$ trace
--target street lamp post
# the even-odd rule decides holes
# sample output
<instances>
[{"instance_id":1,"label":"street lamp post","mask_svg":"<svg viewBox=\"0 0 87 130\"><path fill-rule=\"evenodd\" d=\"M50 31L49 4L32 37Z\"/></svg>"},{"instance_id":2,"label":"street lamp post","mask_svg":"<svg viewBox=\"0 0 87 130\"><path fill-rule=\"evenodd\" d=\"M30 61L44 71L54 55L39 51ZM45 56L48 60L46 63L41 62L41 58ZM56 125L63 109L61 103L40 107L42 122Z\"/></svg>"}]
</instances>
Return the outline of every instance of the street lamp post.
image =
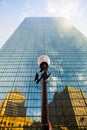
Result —
<instances>
[{"instance_id":1,"label":"street lamp post","mask_svg":"<svg viewBox=\"0 0 87 130\"><path fill-rule=\"evenodd\" d=\"M38 60L38 66L39 64L41 71L40 69L41 75L41 76L39 79L38 76L40 75L36 74L35 79L36 83L39 83L42 79L42 117L41 121L42 125L42 130L49 130L49 121L48 117L49 119L48 114L48 109L47 94L47 85L46 87L47 83L46 81L47 79L50 75L50 73L48 71L48 67L50 64L50 60L48 56L44 55L43 55L39 57Z\"/></svg>"}]
</instances>

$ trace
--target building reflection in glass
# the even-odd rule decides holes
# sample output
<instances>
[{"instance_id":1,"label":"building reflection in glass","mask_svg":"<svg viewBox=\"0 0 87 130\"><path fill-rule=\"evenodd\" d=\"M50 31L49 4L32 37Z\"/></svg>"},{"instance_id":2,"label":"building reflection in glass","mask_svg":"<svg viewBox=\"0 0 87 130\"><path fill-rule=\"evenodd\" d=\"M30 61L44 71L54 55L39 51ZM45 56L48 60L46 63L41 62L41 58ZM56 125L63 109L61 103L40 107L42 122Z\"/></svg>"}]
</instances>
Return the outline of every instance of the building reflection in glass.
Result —
<instances>
[{"instance_id":1,"label":"building reflection in glass","mask_svg":"<svg viewBox=\"0 0 87 130\"><path fill-rule=\"evenodd\" d=\"M68 129L72 130L76 128L86 128L87 124L87 109L86 104L87 106L87 100L85 95L82 91L72 87L72 86L69 85L65 87L65 89L61 92L55 92L53 100L48 104L49 112L49 119L51 123L53 129L57 130L58 129L63 129L68 130ZM10 127L13 130L17 129L24 130L30 129L35 130L37 127L37 129L41 129L41 125L40 120L37 122L27 117L26 116L26 108L24 105L25 100L25 96L21 93L19 92L17 87L16 86L15 90L11 91L12 92L7 93L5 100L2 102L0 102L0 109L1 107L0 116L0 128L4 128L4 130L9 130Z\"/></svg>"},{"instance_id":2,"label":"building reflection in glass","mask_svg":"<svg viewBox=\"0 0 87 130\"><path fill-rule=\"evenodd\" d=\"M26 126L28 127L31 126L34 122L35 121L31 119L26 117L26 107L24 105L25 100L25 96L21 93L19 92L17 87L16 86L15 90L11 91L12 92L7 93L6 97L4 101L0 102L0 109L1 107L0 114L0 126L1 130L23 130L25 125Z\"/></svg>"},{"instance_id":3,"label":"building reflection in glass","mask_svg":"<svg viewBox=\"0 0 87 130\"><path fill-rule=\"evenodd\" d=\"M57 126L64 125L61 127L66 126L71 130L71 129L74 130L76 128L82 128L87 127L87 98L83 92L82 91L72 87L69 85L67 86L66 86L64 90L61 92L56 92L53 99L49 104L48 107L49 105L49 118L51 122L54 126L59 125Z\"/></svg>"}]
</instances>

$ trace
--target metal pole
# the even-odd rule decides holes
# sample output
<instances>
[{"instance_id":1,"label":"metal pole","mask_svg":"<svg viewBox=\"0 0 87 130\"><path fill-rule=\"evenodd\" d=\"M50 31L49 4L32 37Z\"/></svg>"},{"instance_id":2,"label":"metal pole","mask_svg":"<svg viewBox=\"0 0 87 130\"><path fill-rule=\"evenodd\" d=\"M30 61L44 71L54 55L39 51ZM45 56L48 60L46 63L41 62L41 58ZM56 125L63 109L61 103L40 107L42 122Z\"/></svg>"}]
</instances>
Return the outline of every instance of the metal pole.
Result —
<instances>
[{"instance_id":1,"label":"metal pole","mask_svg":"<svg viewBox=\"0 0 87 130\"><path fill-rule=\"evenodd\" d=\"M46 79L43 75L42 82L42 130L49 130L48 116L48 109L47 96L47 88L46 83Z\"/></svg>"}]
</instances>

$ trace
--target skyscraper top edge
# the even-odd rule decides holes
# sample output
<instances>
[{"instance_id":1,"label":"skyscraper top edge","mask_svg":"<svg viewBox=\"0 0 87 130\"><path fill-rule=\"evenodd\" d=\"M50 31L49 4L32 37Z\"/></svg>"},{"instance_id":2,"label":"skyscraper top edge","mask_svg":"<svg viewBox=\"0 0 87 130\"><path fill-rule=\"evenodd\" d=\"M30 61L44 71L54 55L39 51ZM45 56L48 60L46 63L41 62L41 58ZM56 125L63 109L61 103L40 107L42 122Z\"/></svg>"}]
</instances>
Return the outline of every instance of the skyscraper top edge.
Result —
<instances>
[{"instance_id":1,"label":"skyscraper top edge","mask_svg":"<svg viewBox=\"0 0 87 130\"><path fill-rule=\"evenodd\" d=\"M29 16L31 17L25 17L24 20L28 18L28 19L31 18L36 18L40 19L43 18L43 19L45 18L48 19L46 18L50 19L48 18L56 19L54 18L59 19L68 20L66 18L62 17L52 17L54 16L50 17L52 16L46 16L38 17L34 16L36 17L32 16L33 17Z\"/></svg>"}]
</instances>

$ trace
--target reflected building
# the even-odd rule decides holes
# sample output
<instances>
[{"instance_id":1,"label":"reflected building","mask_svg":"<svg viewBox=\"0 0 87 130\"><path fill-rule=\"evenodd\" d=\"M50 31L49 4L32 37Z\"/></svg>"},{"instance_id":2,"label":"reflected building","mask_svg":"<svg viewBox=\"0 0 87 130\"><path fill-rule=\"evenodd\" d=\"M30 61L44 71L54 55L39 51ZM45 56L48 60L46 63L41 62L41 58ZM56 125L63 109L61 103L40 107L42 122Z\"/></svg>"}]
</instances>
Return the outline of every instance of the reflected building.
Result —
<instances>
[{"instance_id":1,"label":"reflected building","mask_svg":"<svg viewBox=\"0 0 87 130\"><path fill-rule=\"evenodd\" d=\"M25 126L24 128L25 125L29 127L34 123L34 120L29 119L31 118L26 118L26 107L24 105L25 100L25 96L21 93L19 92L17 87L16 86L15 90L11 91L12 92L7 93L5 100L2 102L0 102L0 109L1 107L0 112L0 129L3 130L10 130L8 129L12 130L16 130L14 129L19 130L25 130Z\"/></svg>"},{"instance_id":2,"label":"reflected building","mask_svg":"<svg viewBox=\"0 0 87 130\"><path fill-rule=\"evenodd\" d=\"M24 117L26 118L23 117L18 117L4 116L5 117L0 116L0 130L26 130L27 127L29 128L30 128L30 127L34 122L34 120L32 120L29 118ZM28 126L26 127L24 126Z\"/></svg>"},{"instance_id":3,"label":"reflected building","mask_svg":"<svg viewBox=\"0 0 87 130\"><path fill-rule=\"evenodd\" d=\"M77 89L70 86L66 86L64 90L61 92L56 92L54 96L53 101L49 103L49 116L50 116L49 118L51 122L53 125L57 125L59 126L61 125L66 126L71 129L85 127L87 126L87 98L84 93L80 90Z\"/></svg>"},{"instance_id":4,"label":"reflected building","mask_svg":"<svg viewBox=\"0 0 87 130\"><path fill-rule=\"evenodd\" d=\"M3 115L10 116L26 117L26 107L24 107L25 97L23 94L18 92L18 88L16 88L16 89L12 91L6 95L6 99L3 101L1 108L1 113L2 117Z\"/></svg>"}]
</instances>

